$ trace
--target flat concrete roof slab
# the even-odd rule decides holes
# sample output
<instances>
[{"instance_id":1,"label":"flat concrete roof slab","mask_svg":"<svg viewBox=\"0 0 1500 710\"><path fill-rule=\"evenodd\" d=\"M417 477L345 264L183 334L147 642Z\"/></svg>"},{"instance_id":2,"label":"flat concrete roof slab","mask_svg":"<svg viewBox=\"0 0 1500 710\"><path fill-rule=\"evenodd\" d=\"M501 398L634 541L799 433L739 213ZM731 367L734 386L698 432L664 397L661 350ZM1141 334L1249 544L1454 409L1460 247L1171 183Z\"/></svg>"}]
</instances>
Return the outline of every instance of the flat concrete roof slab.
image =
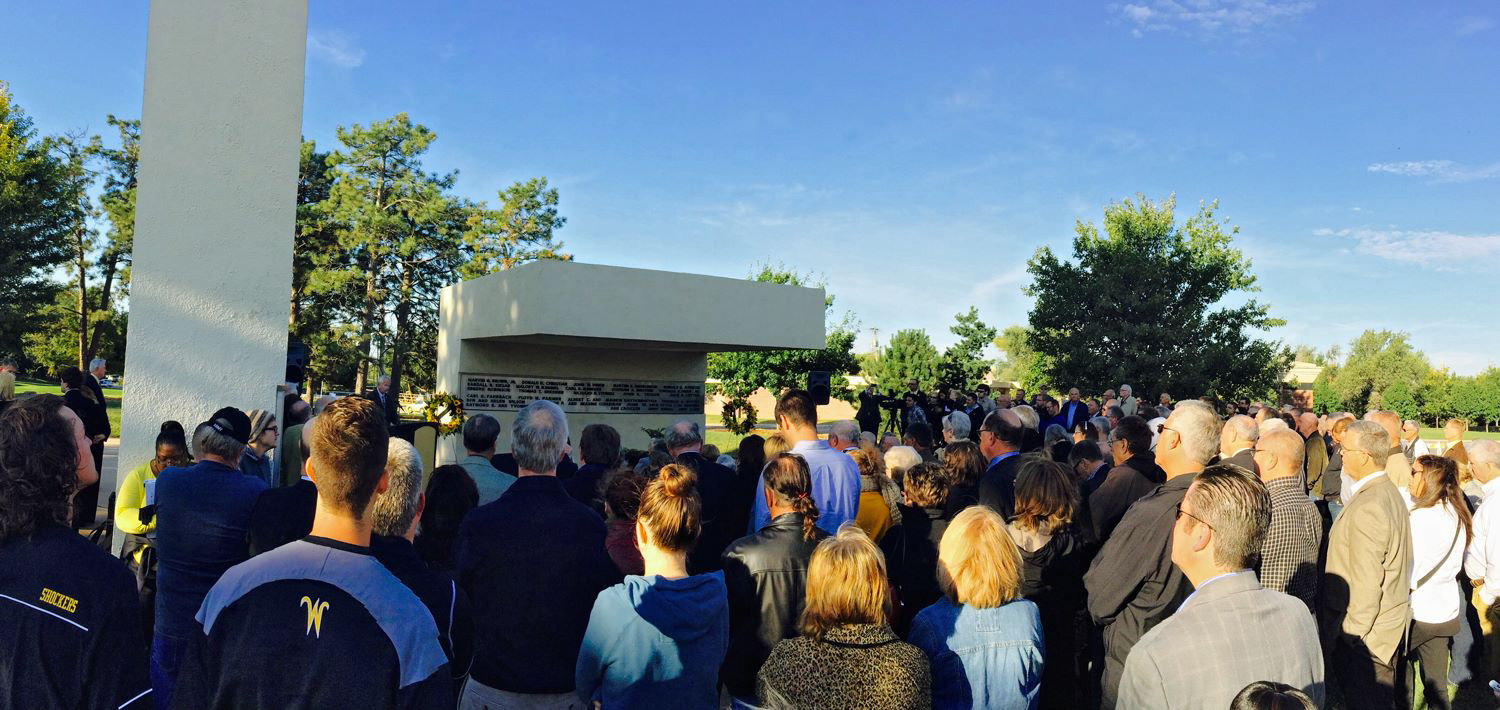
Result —
<instances>
[{"instance_id":1,"label":"flat concrete roof slab","mask_svg":"<svg viewBox=\"0 0 1500 710\"><path fill-rule=\"evenodd\" d=\"M762 283L746 280L674 272L557 261L539 261L443 288L440 322L464 340L499 340L540 344L711 352L797 348L818 350L825 346L823 289Z\"/></svg>"}]
</instances>

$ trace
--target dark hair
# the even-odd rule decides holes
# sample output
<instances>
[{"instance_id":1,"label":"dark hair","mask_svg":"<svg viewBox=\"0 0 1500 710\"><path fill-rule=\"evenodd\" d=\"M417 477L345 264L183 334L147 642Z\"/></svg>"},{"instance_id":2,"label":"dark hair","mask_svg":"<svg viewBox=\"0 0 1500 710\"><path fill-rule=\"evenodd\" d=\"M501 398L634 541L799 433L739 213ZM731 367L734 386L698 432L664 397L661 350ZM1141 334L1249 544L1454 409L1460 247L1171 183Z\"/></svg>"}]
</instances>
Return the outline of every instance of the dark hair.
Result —
<instances>
[{"instance_id":1,"label":"dark hair","mask_svg":"<svg viewBox=\"0 0 1500 710\"><path fill-rule=\"evenodd\" d=\"M45 524L66 524L69 512L69 497L77 487L78 450L70 423L59 413L65 403L58 395L40 394L13 402L0 415L0 543L28 533Z\"/></svg>"},{"instance_id":2,"label":"dark hair","mask_svg":"<svg viewBox=\"0 0 1500 710\"><path fill-rule=\"evenodd\" d=\"M971 441L963 440L948 444L944 452L944 464L954 485L977 485L988 465L977 445Z\"/></svg>"},{"instance_id":3,"label":"dark hair","mask_svg":"<svg viewBox=\"0 0 1500 710\"><path fill-rule=\"evenodd\" d=\"M1078 509L1079 494L1075 476L1061 464L1041 455L1026 455L1021 457L1016 470L1014 523L1023 530L1040 531L1056 531L1072 522Z\"/></svg>"},{"instance_id":4,"label":"dark hair","mask_svg":"<svg viewBox=\"0 0 1500 710\"><path fill-rule=\"evenodd\" d=\"M807 391L795 389L784 392L777 402L773 413L778 417L785 417L792 426L815 426L817 419L816 406L812 397Z\"/></svg>"},{"instance_id":5,"label":"dark hair","mask_svg":"<svg viewBox=\"0 0 1500 710\"><path fill-rule=\"evenodd\" d=\"M466 515L478 505L479 496L476 484L461 466L449 464L435 468L432 472L425 490L425 502L421 517L420 530L415 542L418 552L426 562L440 569L452 569L454 565L454 546L462 522Z\"/></svg>"},{"instance_id":6,"label":"dark hair","mask_svg":"<svg viewBox=\"0 0 1500 710\"><path fill-rule=\"evenodd\" d=\"M302 401L299 395L292 393L288 393L284 396L283 403L283 416L285 420L284 425L285 428L301 425L306 423L310 411L310 407L306 408L298 412L295 405Z\"/></svg>"},{"instance_id":7,"label":"dark hair","mask_svg":"<svg viewBox=\"0 0 1500 710\"><path fill-rule=\"evenodd\" d=\"M1096 441L1087 438L1074 444L1068 456L1068 463L1070 467L1076 469L1077 464L1085 460L1104 461L1104 456Z\"/></svg>"},{"instance_id":8,"label":"dark hair","mask_svg":"<svg viewBox=\"0 0 1500 710\"><path fill-rule=\"evenodd\" d=\"M179 421L173 420L167 420L162 422L159 431L163 433L174 431L178 434L186 438L186 434L183 426Z\"/></svg>"},{"instance_id":9,"label":"dark hair","mask_svg":"<svg viewBox=\"0 0 1500 710\"><path fill-rule=\"evenodd\" d=\"M1152 436L1151 430L1146 420L1136 415L1130 415L1120 419L1112 433L1112 437L1117 440L1124 440L1127 444L1128 450L1133 455L1140 454L1150 451Z\"/></svg>"},{"instance_id":10,"label":"dark hair","mask_svg":"<svg viewBox=\"0 0 1500 710\"><path fill-rule=\"evenodd\" d=\"M498 420L490 415L481 413L470 417L464 424L462 428L463 446L469 451L482 452L494 447L501 431L501 426Z\"/></svg>"},{"instance_id":11,"label":"dark hair","mask_svg":"<svg viewBox=\"0 0 1500 710\"><path fill-rule=\"evenodd\" d=\"M1230 710L1316 710L1317 706L1307 695L1297 688L1283 683L1268 681L1255 681L1245 687L1232 699Z\"/></svg>"},{"instance_id":12,"label":"dark hair","mask_svg":"<svg viewBox=\"0 0 1500 710\"><path fill-rule=\"evenodd\" d=\"M373 401L359 397L345 397L329 404L319 416L313 420L310 445L314 467L314 475L320 499L339 507L356 519L362 518L384 473L389 445L389 435L383 412Z\"/></svg>"},{"instance_id":13,"label":"dark hair","mask_svg":"<svg viewBox=\"0 0 1500 710\"><path fill-rule=\"evenodd\" d=\"M71 390L80 391L88 400L97 404L97 399L91 389L83 386L82 372L77 367L66 367L59 374L59 380Z\"/></svg>"},{"instance_id":14,"label":"dark hair","mask_svg":"<svg viewBox=\"0 0 1500 710\"><path fill-rule=\"evenodd\" d=\"M173 430L164 428L158 435L155 440L155 446L159 448L164 445L168 445L178 447L186 455L188 447L185 436L181 429Z\"/></svg>"},{"instance_id":15,"label":"dark hair","mask_svg":"<svg viewBox=\"0 0 1500 710\"><path fill-rule=\"evenodd\" d=\"M759 476L766 463L766 459L764 449L765 439L759 435L752 434L742 438L739 444L737 459L737 475L755 477Z\"/></svg>"},{"instance_id":16,"label":"dark hair","mask_svg":"<svg viewBox=\"0 0 1500 710\"><path fill-rule=\"evenodd\" d=\"M821 514L811 494L811 479L810 470L805 460L799 454L783 453L778 455L770 461L764 472L764 485L778 500L792 506L795 510L803 515L803 540L812 540L815 534L815 524Z\"/></svg>"},{"instance_id":17,"label":"dark hair","mask_svg":"<svg viewBox=\"0 0 1500 710\"><path fill-rule=\"evenodd\" d=\"M1460 486L1458 466L1457 462L1444 456L1432 455L1418 456L1415 462L1422 467L1422 496L1413 498L1412 509L1431 507L1445 501L1457 516L1466 533L1466 543L1472 540L1472 517L1469 510L1466 497Z\"/></svg>"},{"instance_id":18,"label":"dark hair","mask_svg":"<svg viewBox=\"0 0 1500 710\"><path fill-rule=\"evenodd\" d=\"M638 522L650 530L653 543L662 550L673 552L685 552L693 549L700 536L702 524L702 505L697 489L697 477L693 469L676 464L669 464L662 467L643 492L637 517Z\"/></svg>"},{"instance_id":19,"label":"dark hair","mask_svg":"<svg viewBox=\"0 0 1500 710\"><path fill-rule=\"evenodd\" d=\"M1016 424L1012 425L1001 415L1002 410L998 408L986 416L982 424L982 430L988 431L1001 441L1018 449L1022 445L1027 428L1023 422L1019 421L1019 416L1012 413L1018 420Z\"/></svg>"},{"instance_id":20,"label":"dark hair","mask_svg":"<svg viewBox=\"0 0 1500 710\"><path fill-rule=\"evenodd\" d=\"M603 485L603 498L612 513L626 520L635 520L638 514L642 496L647 483L645 478L630 469L620 469L609 474Z\"/></svg>"},{"instance_id":21,"label":"dark hair","mask_svg":"<svg viewBox=\"0 0 1500 710\"><path fill-rule=\"evenodd\" d=\"M613 466L620 462L621 448L621 437L617 430L606 424L595 423L585 426L580 435L580 454L584 463L606 466Z\"/></svg>"},{"instance_id":22,"label":"dark hair","mask_svg":"<svg viewBox=\"0 0 1500 710\"><path fill-rule=\"evenodd\" d=\"M933 437L931 428L928 424L921 422L916 422L908 425L906 433L920 448L931 448L933 443Z\"/></svg>"}]
</instances>

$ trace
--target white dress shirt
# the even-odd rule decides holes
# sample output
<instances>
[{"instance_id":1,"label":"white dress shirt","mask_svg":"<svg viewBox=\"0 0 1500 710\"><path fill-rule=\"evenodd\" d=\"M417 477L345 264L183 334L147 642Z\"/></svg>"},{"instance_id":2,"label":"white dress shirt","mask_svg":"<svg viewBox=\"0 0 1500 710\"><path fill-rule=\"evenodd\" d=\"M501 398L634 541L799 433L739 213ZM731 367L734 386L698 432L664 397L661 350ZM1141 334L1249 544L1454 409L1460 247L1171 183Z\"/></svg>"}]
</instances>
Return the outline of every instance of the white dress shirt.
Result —
<instances>
[{"instance_id":1,"label":"white dress shirt","mask_svg":"<svg viewBox=\"0 0 1500 710\"><path fill-rule=\"evenodd\" d=\"M1457 515L1446 501L1432 506L1410 510L1411 545L1413 562L1412 567L1410 603L1413 617L1416 621L1433 624L1446 622L1458 618L1460 595L1456 578L1462 567L1466 542ZM1420 587L1414 586L1430 573L1428 579Z\"/></svg>"},{"instance_id":2,"label":"white dress shirt","mask_svg":"<svg viewBox=\"0 0 1500 710\"><path fill-rule=\"evenodd\" d=\"M1483 484L1484 499L1473 519L1473 539L1465 555L1464 569L1472 580L1485 580L1479 590L1480 598L1486 604L1493 604L1500 595L1500 478Z\"/></svg>"}]
</instances>

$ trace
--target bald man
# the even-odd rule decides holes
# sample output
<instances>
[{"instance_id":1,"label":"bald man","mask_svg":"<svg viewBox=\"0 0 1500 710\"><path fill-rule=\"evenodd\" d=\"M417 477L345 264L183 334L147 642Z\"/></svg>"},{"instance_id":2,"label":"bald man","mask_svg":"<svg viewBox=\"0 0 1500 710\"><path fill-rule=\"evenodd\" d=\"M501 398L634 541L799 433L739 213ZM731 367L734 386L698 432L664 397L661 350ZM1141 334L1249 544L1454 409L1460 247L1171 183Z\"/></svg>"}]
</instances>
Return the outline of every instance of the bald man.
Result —
<instances>
[{"instance_id":1,"label":"bald man","mask_svg":"<svg viewBox=\"0 0 1500 710\"><path fill-rule=\"evenodd\" d=\"M1402 420L1397 413L1387 410L1377 410L1367 414L1366 419L1380 425L1387 433L1390 450L1385 467L1386 474L1400 489L1407 490L1411 475L1411 463L1403 451L1401 439Z\"/></svg>"},{"instance_id":2,"label":"bald man","mask_svg":"<svg viewBox=\"0 0 1500 710\"><path fill-rule=\"evenodd\" d=\"M1262 545L1259 573L1262 586L1289 594L1303 600L1311 614L1315 608L1318 578L1317 564L1322 535L1322 522L1317 508L1306 494L1301 482L1306 445L1301 436L1289 430L1277 430L1260 437L1255 445L1254 455L1260 478L1267 488L1271 504L1271 521Z\"/></svg>"},{"instance_id":3,"label":"bald man","mask_svg":"<svg viewBox=\"0 0 1500 710\"><path fill-rule=\"evenodd\" d=\"M1223 426L1220 439L1220 451L1221 463L1225 463L1237 465L1253 473L1258 472L1254 454L1255 445L1259 437L1259 429L1256 423L1251 417L1244 415L1236 415L1229 418Z\"/></svg>"},{"instance_id":4,"label":"bald man","mask_svg":"<svg viewBox=\"0 0 1500 710\"><path fill-rule=\"evenodd\" d=\"M1316 492L1320 494L1323 489L1322 478L1329 464L1329 455L1326 441L1319 431L1318 416L1311 412L1302 412L1297 419L1297 432L1303 440L1304 450L1302 469L1306 490L1310 494Z\"/></svg>"}]
</instances>

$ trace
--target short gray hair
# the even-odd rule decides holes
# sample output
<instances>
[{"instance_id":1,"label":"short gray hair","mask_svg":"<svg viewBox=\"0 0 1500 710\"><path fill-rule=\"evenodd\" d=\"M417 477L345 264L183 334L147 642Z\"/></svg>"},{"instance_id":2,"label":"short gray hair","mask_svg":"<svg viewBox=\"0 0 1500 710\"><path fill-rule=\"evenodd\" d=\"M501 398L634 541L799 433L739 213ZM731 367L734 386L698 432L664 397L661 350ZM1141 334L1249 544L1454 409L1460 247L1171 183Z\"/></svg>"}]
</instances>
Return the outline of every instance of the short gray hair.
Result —
<instances>
[{"instance_id":1,"label":"short gray hair","mask_svg":"<svg viewBox=\"0 0 1500 710\"><path fill-rule=\"evenodd\" d=\"M1037 429L1040 420L1038 414L1035 409L1028 405L1022 405L1014 406L1011 411L1015 413L1025 427L1032 429Z\"/></svg>"},{"instance_id":2,"label":"short gray hair","mask_svg":"<svg viewBox=\"0 0 1500 710\"><path fill-rule=\"evenodd\" d=\"M922 463L922 459L919 453L909 445L894 446L884 453L883 459L888 475L892 477L899 476L912 467Z\"/></svg>"},{"instance_id":3,"label":"short gray hair","mask_svg":"<svg viewBox=\"0 0 1500 710\"><path fill-rule=\"evenodd\" d=\"M854 420L842 420L834 423L830 429L830 436L836 436L843 441L852 443L856 443L860 440L861 431L859 426Z\"/></svg>"},{"instance_id":4,"label":"short gray hair","mask_svg":"<svg viewBox=\"0 0 1500 710\"><path fill-rule=\"evenodd\" d=\"M1254 419L1245 415L1236 415L1231 417L1224 423L1222 436L1227 440L1257 442L1260 436L1260 429Z\"/></svg>"},{"instance_id":5,"label":"short gray hair","mask_svg":"<svg viewBox=\"0 0 1500 710\"><path fill-rule=\"evenodd\" d=\"M696 421L686 420L680 420L671 425L664 433L664 441L669 450L672 450L703 443L703 439L700 428Z\"/></svg>"},{"instance_id":6,"label":"short gray hair","mask_svg":"<svg viewBox=\"0 0 1500 710\"><path fill-rule=\"evenodd\" d=\"M1208 405L1199 400L1188 400L1181 403L1169 418L1174 421L1173 430L1178 432L1185 450L1190 458L1200 464L1207 465L1219 452L1220 421L1216 412Z\"/></svg>"},{"instance_id":7,"label":"short gray hair","mask_svg":"<svg viewBox=\"0 0 1500 710\"><path fill-rule=\"evenodd\" d=\"M387 382L387 383L391 381L391 377L388 375L380 375L377 379L377 384L383 382Z\"/></svg>"},{"instance_id":8,"label":"short gray hair","mask_svg":"<svg viewBox=\"0 0 1500 710\"><path fill-rule=\"evenodd\" d=\"M1188 499L1192 502L1193 516L1200 519L1213 530L1214 542L1213 558L1216 564L1231 569L1243 569L1253 567L1260 552L1271 515L1269 495L1263 483L1247 470L1233 465L1222 464L1208 467L1193 480Z\"/></svg>"},{"instance_id":9,"label":"short gray hair","mask_svg":"<svg viewBox=\"0 0 1500 710\"><path fill-rule=\"evenodd\" d=\"M106 359L96 357L91 360L88 367L90 371L97 369L106 365Z\"/></svg>"},{"instance_id":10,"label":"short gray hair","mask_svg":"<svg viewBox=\"0 0 1500 710\"><path fill-rule=\"evenodd\" d=\"M192 444L194 455L199 458L206 454L212 455L228 461L232 465L237 466L246 445L219 431L205 423L197 428L193 435Z\"/></svg>"},{"instance_id":11,"label":"short gray hair","mask_svg":"<svg viewBox=\"0 0 1500 710\"><path fill-rule=\"evenodd\" d=\"M1481 439L1465 443L1465 448L1470 460L1471 464L1486 464L1492 466L1500 466L1500 441L1489 439Z\"/></svg>"},{"instance_id":12,"label":"short gray hair","mask_svg":"<svg viewBox=\"0 0 1500 710\"><path fill-rule=\"evenodd\" d=\"M960 411L955 411L942 418L944 430L950 432L958 439L965 439L969 437L972 429L972 421L966 412Z\"/></svg>"},{"instance_id":13,"label":"short gray hair","mask_svg":"<svg viewBox=\"0 0 1500 710\"><path fill-rule=\"evenodd\" d=\"M392 436L389 440L386 469L388 481L386 490L375 497L370 506L373 533L381 535L395 537L405 536L417 514L418 503L422 490L423 464L419 453L411 443Z\"/></svg>"},{"instance_id":14,"label":"short gray hair","mask_svg":"<svg viewBox=\"0 0 1500 710\"><path fill-rule=\"evenodd\" d=\"M873 447L878 447L878 439L876 433L865 431L860 433L859 438L861 445L867 445Z\"/></svg>"},{"instance_id":15,"label":"short gray hair","mask_svg":"<svg viewBox=\"0 0 1500 710\"><path fill-rule=\"evenodd\" d=\"M1388 434L1385 428L1377 422L1366 420L1360 420L1350 424L1343 437L1343 447L1360 451L1369 455L1377 468L1383 468L1389 456L1390 447Z\"/></svg>"},{"instance_id":16,"label":"short gray hair","mask_svg":"<svg viewBox=\"0 0 1500 710\"><path fill-rule=\"evenodd\" d=\"M1122 384L1119 388L1120 392L1123 393L1128 391L1133 395L1133 388L1128 384Z\"/></svg>"},{"instance_id":17,"label":"short gray hair","mask_svg":"<svg viewBox=\"0 0 1500 710\"><path fill-rule=\"evenodd\" d=\"M512 453L520 469L537 473L549 473L555 471L568 438L569 432L566 416L558 405L548 400L535 400L517 412L513 423L512 438Z\"/></svg>"}]
</instances>

